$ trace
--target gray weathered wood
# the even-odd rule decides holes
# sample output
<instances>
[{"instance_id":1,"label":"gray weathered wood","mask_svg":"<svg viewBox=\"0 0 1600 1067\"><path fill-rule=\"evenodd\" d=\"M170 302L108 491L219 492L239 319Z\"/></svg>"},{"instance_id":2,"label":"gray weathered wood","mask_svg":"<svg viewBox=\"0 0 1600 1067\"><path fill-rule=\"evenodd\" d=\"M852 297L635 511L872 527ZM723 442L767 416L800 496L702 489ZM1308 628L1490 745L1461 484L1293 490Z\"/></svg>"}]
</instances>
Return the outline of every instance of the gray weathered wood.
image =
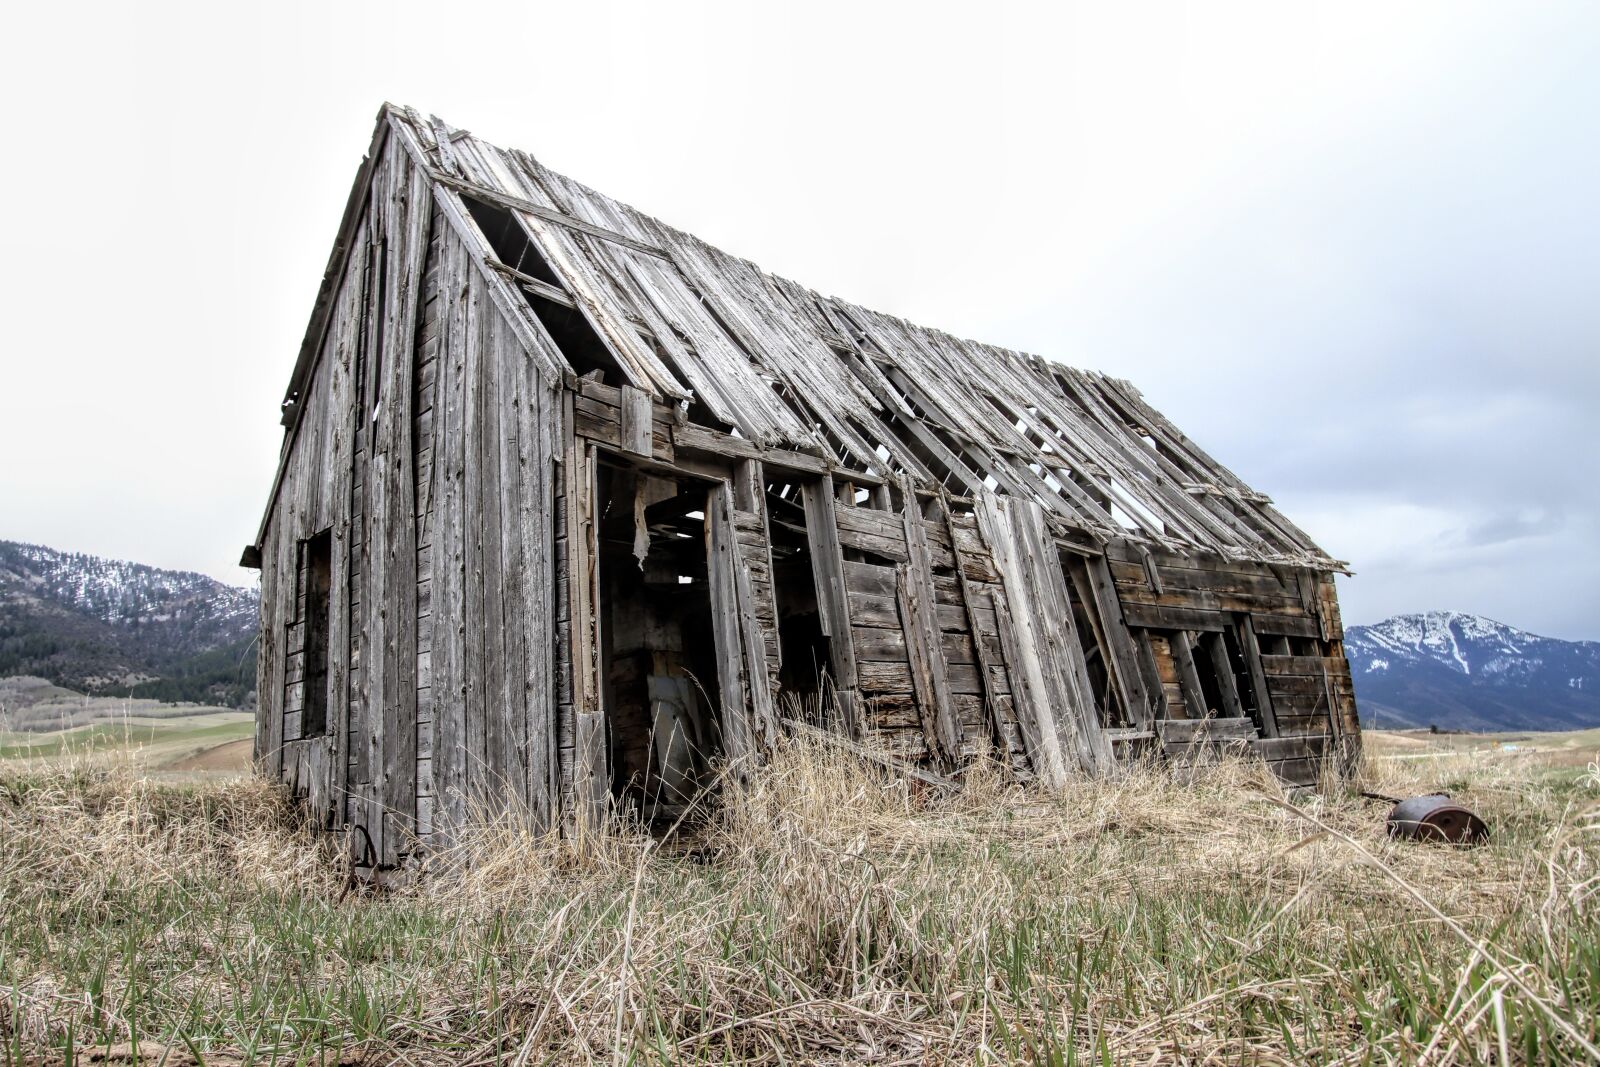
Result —
<instances>
[{"instance_id":1,"label":"gray weathered wood","mask_svg":"<svg viewBox=\"0 0 1600 1067\"><path fill-rule=\"evenodd\" d=\"M914 495L907 484L902 487L906 503L900 517L909 561L900 567L897 595L912 673L924 726L931 748L949 762L958 761L961 750L961 731L947 681L948 667L935 606L936 595L926 533Z\"/></svg>"},{"instance_id":2,"label":"gray weathered wood","mask_svg":"<svg viewBox=\"0 0 1600 1067\"><path fill-rule=\"evenodd\" d=\"M621 391L620 446L623 451L646 457L652 456L652 411L650 394L630 386L623 386Z\"/></svg>"},{"instance_id":3,"label":"gray weathered wood","mask_svg":"<svg viewBox=\"0 0 1600 1067\"><path fill-rule=\"evenodd\" d=\"M1220 709L1210 708L1200 681L1193 654L1195 636L1193 632L1179 630L1170 637L1170 645L1172 656L1178 670L1179 681L1189 719L1204 719Z\"/></svg>"},{"instance_id":4,"label":"gray weathered wood","mask_svg":"<svg viewBox=\"0 0 1600 1067\"><path fill-rule=\"evenodd\" d=\"M738 590L738 560L731 513L731 496L724 486L709 490L705 512L706 545L713 626L718 668L718 683L721 700L720 721L725 751L730 759L747 763L755 758L756 742L746 695L747 680L743 654L743 621Z\"/></svg>"},{"instance_id":5,"label":"gray weathered wood","mask_svg":"<svg viewBox=\"0 0 1600 1067\"><path fill-rule=\"evenodd\" d=\"M1325 759L1349 766L1359 748L1359 723L1331 572L1342 566L1120 381L921 328L778 279L538 164L403 108L385 108L348 205L282 410L287 431L259 536L244 554L263 568L256 766L294 788L327 825L364 827L383 866L408 860L414 843L447 846L475 804L524 807L534 828L596 829L613 801L609 745L612 626L600 600L596 464L627 465L653 479L712 485L704 524L727 754L757 754L776 737L780 639L770 534L779 520L800 534L790 505L767 515L766 480L798 486L831 680L848 734L867 728L898 758L956 763L993 749L1020 772L1052 783L1115 766L1083 652L1098 649L1135 730L1116 735L1126 751L1150 723L1259 712L1262 754L1286 780L1313 779ZM332 538L327 622L297 576L298 545L326 530ZM504 209L522 249L507 266L480 227L484 203ZM1197 633L1222 706L1208 710L1194 660ZM1168 741L1187 762L1216 758L1213 741ZM327 676L303 648L307 632L327 635ZM1243 649L1252 701L1227 656L1228 632ZM666 541L690 528L679 513L657 531ZM695 551L668 553L698 574Z\"/></svg>"},{"instance_id":6,"label":"gray weathered wood","mask_svg":"<svg viewBox=\"0 0 1600 1067\"><path fill-rule=\"evenodd\" d=\"M574 719L573 787L575 832L581 837L602 825L609 811L609 776L599 670L600 626L596 534L594 516L595 475L593 449L569 437L566 458L567 515ZM570 392L565 422L571 426Z\"/></svg>"}]
</instances>

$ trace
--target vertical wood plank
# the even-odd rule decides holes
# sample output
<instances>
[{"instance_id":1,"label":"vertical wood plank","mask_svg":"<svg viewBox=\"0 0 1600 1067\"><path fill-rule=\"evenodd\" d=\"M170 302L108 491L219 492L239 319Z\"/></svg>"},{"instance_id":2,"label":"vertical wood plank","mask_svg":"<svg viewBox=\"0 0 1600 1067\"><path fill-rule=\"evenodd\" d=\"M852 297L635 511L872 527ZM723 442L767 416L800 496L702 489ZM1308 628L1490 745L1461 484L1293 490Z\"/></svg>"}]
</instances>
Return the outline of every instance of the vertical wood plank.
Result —
<instances>
[{"instance_id":1,"label":"vertical wood plank","mask_svg":"<svg viewBox=\"0 0 1600 1067\"><path fill-rule=\"evenodd\" d=\"M281 774L282 764L281 746L283 701L282 694L282 622L277 594L282 570L278 559L267 560L267 551L275 554L283 539L277 528L281 520L276 517L268 527L268 537L263 546L263 562L259 607L260 623L260 639L257 661L257 687L258 703L253 761L257 772L274 780Z\"/></svg>"},{"instance_id":2,"label":"vertical wood plank","mask_svg":"<svg viewBox=\"0 0 1600 1067\"><path fill-rule=\"evenodd\" d=\"M1092 774L1115 767L1114 757L1098 721L1060 565L1044 526L1043 510L1033 503L984 492L979 499L978 520L1001 576L1009 611L997 611L1020 718L1030 720L1023 732L1034 751L1036 772L1051 785L1063 784L1072 765Z\"/></svg>"},{"instance_id":3,"label":"vertical wood plank","mask_svg":"<svg viewBox=\"0 0 1600 1067\"><path fill-rule=\"evenodd\" d=\"M1259 642L1250 616L1246 614L1241 617L1238 627L1238 634L1242 650L1248 666L1260 716L1263 736L1271 738L1280 736L1279 729L1271 695L1264 669Z\"/></svg>"},{"instance_id":4,"label":"vertical wood plank","mask_svg":"<svg viewBox=\"0 0 1600 1067\"><path fill-rule=\"evenodd\" d=\"M1174 631L1169 641L1174 661L1177 667L1185 704L1191 719L1207 719L1215 709L1209 708L1199 678L1193 655L1195 636L1192 631Z\"/></svg>"},{"instance_id":5,"label":"vertical wood plank","mask_svg":"<svg viewBox=\"0 0 1600 1067\"><path fill-rule=\"evenodd\" d=\"M389 307L383 309L385 365L380 406L380 430L385 456L380 475L384 480L385 515L383 612L386 616L386 641L383 647L383 804L387 819L382 855L386 863L397 863L414 836L416 799L417 639L416 523L414 413L417 332L420 324L420 295L426 263L431 201L425 193L429 179L408 165L396 181L400 199L388 215L391 249L387 262L391 275L386 285Z\"/></svg>"},{"instance_id":6,"label":"vertical wood plank","mask_svg":"<svg viewBox=\"0 0 1600 1067\"><path fill-rule=\"evenodd\" d=\"M551 767L556 740L555 717L556 696L551 663L555 612L549 465L548 393L535 362L513 348L510 372L517 389L513 404L516 433L515 464L519 506L514 527L521 572L516 587L516 617L512 623L525 628L521 642L521 736L524 779L521 788L533 828L538 832L550 829L552 808Z\"/></svg>"},{"instance_id":7,"label":"vertical wood plank","mask_svg":"<svg viewBox=\"0 0 1600 1067\"><path fill-rule=\"evenodd\" d=\"M860 737L861 728L857 692L857 665L852 639L846 587L844 579L842 547L839 540L834 499L835 488L830 477L805 481L800 487L812 559L820 626L824 636L828 637L835 698L847 732L853 737Z\"/></svg>"},{"instance_id":8,"label":"vertical wood plank","mask_svg":"<svg viewBox=\"0 0 1600 1067\"><path fill-rule=\"evenodd\" d=\"M1150 695L1152 703L1150 711L1152 721L1167 718L1168 712L1165 689L1148 632L1141 630L1130 632L1136 655L1136 662L1147 691Z\"/></svg>"},{"instance_id":9,"label":"vertical wood plank","mask_svg":"<svg viewBox=\"0 0 1600 1067\"><path fill-rule=\"evenodd\" d=\"M620 445L623 451L649 458L652 453L652 395L644 390L625 384L621 388Z\"/></svg>"},{"instance_id":10,"label":"vertical wood plank","mask_svg":"<svg viewBox=\"0 0 1600 1067\"><path fill-rule=\"evenodd\" d=\"M759 621L746 547L741 544L732 521L734 505L731 488L724 484L713 491L719 499L718 515L726 517L728 524L721 534L732 549L739 637L743 646L743 663L749 698L749 721L751 726L752 756L758 761L777 739L779 732L771 682L773 677L766 656L766 636Z\"/></svg>"},{"instance_id":11,"label":"vertical wood plank","mask_svg":"<svg viewBox=\"0 0 1600 1067\"><path fill-rule=\"evenodd\" d=\"M948 682L948 667L936 612L936 594L926 533L916 496L909 483L904 483L901 519L907 545L908 562L897 567L897 594L914 687L930 750L941 755L946 763L958 762L961 754L961 732Z\"/></svg>"},{"instance_id":12,"label":"vertical wood plank","mask_svg":"<svg viewBox=\"0 0 1600 1067\"><path fill-rule=\"evenodd\" d=\"M1248 718L1238 691L1231 663L1228 657L1224 639L1221 633L1200 634L1200 641L1211 661L1213 674L1216 679L1223 705L1223 714L1233 718Z\"/></svg>"},{"instance_id":13,"label":"vertical wood plank","mask_svg":"<svg viewBox=\"0 0 1600 1067\"><path fill-rule=\"evenodd\" d=\"M432 560L434 574L431 656L434 704L432 769L436 784L434 833L444 842L452 841L466 820L469 779L467 729L468 677L466 659L466 465L468 433L465 417L467 387L466 380L468 263L461 243L453 235L445 242L435 424L435 455L438 491Z\"/></svg>"},{"instance_id":14,"label":"vertical wood plank","mask_svg":"<svg viewBox=\"0 0 1600 1067\"><path fill-rule=\"evenodd\" d=\"M941 496L938 501L938 508L951 544L955 575L962 600L962 609L974 648L992 740L1003 762L1011 761L1007 733L1008 720L1004 717L996 689L994 670L1004 666L995 663L984 638L982 620L974 609L979 602L972 581L966 576L970 552L964 545L947 501Z\"/></svg>"},{"instance_id":15,"label":"vertical wood plank","mask_svg":"<svg viewBox=\"0 0 1600 1067\"><path fill-rule=\"evenodd\" d=\"M486 422L486 354L484 350L484 309L478 287L469 285L465 289L463 429L464 433L463 530L465 564L463 670L466 686L464 707L466 779L469 809L486 801L492 789L487 753L487 717L488 621L485 610L486 550L493 548L495 538L487 536L486 513L499 502L485 499L483 458L489 446Z\"/></svg>"},{"instance_id":16,"label":"vertical wood plank","mask_svg":"<svg viewBox=\"0 0 1600 1067\"><path fill-rule=\"evenodd\" d=\"M505 504L500 476L501 428L498 364L500 355L494 340L497 314L473 289L478 317L474 338L478 362L476 385L481 383L477 409L476 464L479 518L472 532L480 550L481 582L481 631L478 649L482 660L481 736L474 736L481 749L481 780L474 783L475 794L490 812L502 812L512 790L506 761L510 744L506 689L507 647L504 605L505 562L502 517Z\"/></svg>"},{"instance_id":17,"label":"vertical wood plank","mask_svg":"<svg viewBox=\"0 0 1600 1067\"><path fill-rule=\"evenodd\" d=\"M754 756L755 744L745 696L746 679L741 652L741 617L737 579L738 561L731 509L731 495L725 485L708 490L705 515L708 573L721 705L721 723L724 748L730 761L748 763Z\"/></svg>"},{"instance_id":18,"label":"vertical wood plank","mask_svg":"<svg viewBox=\"0 0 1600 1067\"><path fill-rule=\"evenodd\" d=\"M595 506L595 466L592 447L568 431L567 510L570 582L574 712L574 829L580 838L603 824L608 812L610 787L599 658L601 625ZM572 393L566 392L565 426L572 427Z\"/></svg>"},{"instance_id":19,"label":"vertical wood plank","mask_svg":"<svg viewBox=\"0 0 1600 1067\"><path fill-rule=\"evenodd\" d=\"M1069 744L1077 752L1080 768L1093 775L1111 770L1116 763L1098 716L1082 644L1076 626L1058 551L1045 523L1043 509L1031 501L1013 500L1006 502L1016 513L1015 527L1021 534L1022 559L1027 562L1025 577L1032 586L1033 602L1039 614L1036 631L1042 642L1041 654L1045 655L1055 702L1056 729L1063 735L1063 748Z\"/></svg>"},{"instance_id":20,"label":"vertical wood plank","mask_svg":"<svg viewBox=\"0 0 1600 1067\"><path fill-rule=\"evenodd\" d=\"M369 858L381 863L387 854L383 805L384 731L388 717L384 711L386 650L388 646L387 617L385 610L388 511L385 493L388 439L383 433L383 422L372 417L388 373L385 351L388 309L386 240L395 193L393 182L396 168L391 157L375 173L374 197L369 209L373 234L374 259L367 331L367 364L372 396L362 414L368 445L368 458L364 478L367 557L363 602L366 607L366 631L363 651L361 815L359 820L375 854Z\"/></svg>"}]
</instances>

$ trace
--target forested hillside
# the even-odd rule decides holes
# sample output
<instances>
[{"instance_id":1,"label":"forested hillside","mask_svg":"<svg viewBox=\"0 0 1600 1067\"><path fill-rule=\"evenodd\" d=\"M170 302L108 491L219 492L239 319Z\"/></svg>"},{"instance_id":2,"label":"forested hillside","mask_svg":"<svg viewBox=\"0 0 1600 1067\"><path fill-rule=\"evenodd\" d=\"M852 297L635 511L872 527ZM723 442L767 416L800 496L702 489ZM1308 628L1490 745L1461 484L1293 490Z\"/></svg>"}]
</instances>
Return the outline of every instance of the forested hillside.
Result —
<instances>
[{"instance_id":1,"label":"forested hillside","mask_svg":"<svg viewBox=\"0 0 1600 1067\"><path fill-rule=\"evenodd\" d=\"M258 619L258 595L255 590L230 586L198 573L168 570L17 542L0 541L0 676L35 675L65 687L89 693L113 693L171 701L197 701L247 707L253 698L255 663L252 646Z\"/></svg>"}]
</instances>

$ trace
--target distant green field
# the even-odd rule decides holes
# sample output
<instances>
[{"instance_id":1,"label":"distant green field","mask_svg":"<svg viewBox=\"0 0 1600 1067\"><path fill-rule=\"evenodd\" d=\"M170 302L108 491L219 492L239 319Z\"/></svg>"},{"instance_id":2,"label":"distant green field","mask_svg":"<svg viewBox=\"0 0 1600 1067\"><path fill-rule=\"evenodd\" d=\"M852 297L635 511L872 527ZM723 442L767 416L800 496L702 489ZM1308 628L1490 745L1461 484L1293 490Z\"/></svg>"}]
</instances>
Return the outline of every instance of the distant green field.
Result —
<instances>
[{"instance_id":1,"label":"distant green field","mask_svg":"<svg viewBox=\"0 0 1600 1067\"><path fill-rule=\"evenodd\" d=\"M174 782L239 777L248 773L253 725L252 713L200 706L153 705L125 718L102 718L89 723L56 730L0 730L0 769L39 771L96 765L108 769L122 765L136 774Z\"/></svg>"},{"instance_id":2,"label":"distant green field","mask_svg":"<svg viewBox=\"0 0 1600 1067\"><path fill-rule=\"evenodd\" d=\"M180 720L171 723L122 725L103 723L42 736L13 733L0 734L0 759L52 758L70 754L136 748L158 744L190 744L210 746L251 736L251 721L246 717L243 721L206 725L189 725Z\"/></svg>"}]
</instances>

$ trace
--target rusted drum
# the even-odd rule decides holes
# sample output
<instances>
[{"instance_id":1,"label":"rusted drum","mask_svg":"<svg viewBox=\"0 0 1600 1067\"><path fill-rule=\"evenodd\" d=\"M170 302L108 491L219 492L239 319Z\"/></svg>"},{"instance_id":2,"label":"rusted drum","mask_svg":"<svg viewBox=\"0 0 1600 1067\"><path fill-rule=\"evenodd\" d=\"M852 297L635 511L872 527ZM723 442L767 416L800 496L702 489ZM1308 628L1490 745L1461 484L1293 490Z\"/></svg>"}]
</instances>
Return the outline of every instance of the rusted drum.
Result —
<instances>
[{"instance_id":1,"label":"rusted drum","mask_svg":"<svg viewBox=\"0 0 1600 1067\"><path fill-rule=\"evenodd\" d=\"M1487 838L1488 828L1481 818L1443 794L1416 797L1402 801L1393 808L1387 819L1388 832L1392 837L1463 844L1477 843Z\"/></svg>"}]
</instances>

